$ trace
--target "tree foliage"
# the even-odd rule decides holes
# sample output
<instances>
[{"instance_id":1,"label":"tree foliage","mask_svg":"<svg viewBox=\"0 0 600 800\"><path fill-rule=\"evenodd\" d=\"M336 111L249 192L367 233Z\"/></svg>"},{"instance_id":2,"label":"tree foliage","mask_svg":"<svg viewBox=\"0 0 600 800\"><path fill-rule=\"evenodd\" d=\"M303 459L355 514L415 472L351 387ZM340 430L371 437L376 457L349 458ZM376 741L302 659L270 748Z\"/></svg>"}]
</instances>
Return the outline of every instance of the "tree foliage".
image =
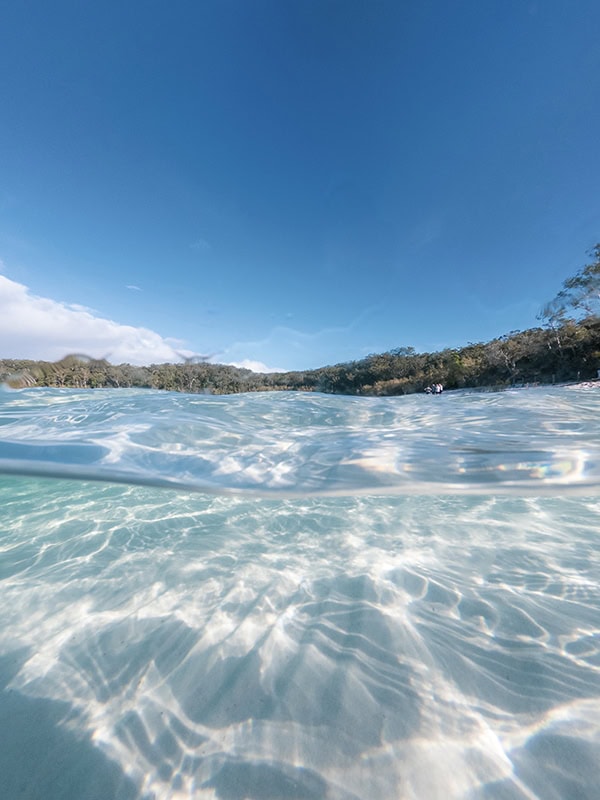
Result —
<instances>
[{"instance_id":1,"label":"tree foliage","mask_svg":"<svg viewBox=\"0 0 600 800\"><path fill-rule=\"evenodd\" d=\"M570 319L580 319L591 316L598 316L600 309L600 243L597 243L588 254L595 260L582 268L573 276L565 280L556 297L544 306L539 317L547 322L552 326L563 324Z\"/></svg>"},{"instance_id":2,"label":"tree foliage","mask_svg":"<svg viewBox=\"0 0 600 800\"><path fill-rule=\"evenodd\" d=\"M202 363L198 364L155 364L148 367L140 367L127 364L112 365L107 362L71 356L55 363L18 360L0 360L0 380L16 388L43 386L86 388L111 387L134 387L193 393L228 393L293 390L359 395L400 395L423 391L426 386L440 381L447 389L515 385L526 383L545 383L594 378L600 365L600 318L589 316L578 322L566 321L553 329L539 328L513 332L484 343L470 343L464 347L429 353L417 353L411 348L400 348L356 361L324 367L315 370L262 374L226 365Z\"/></svg>"},{"instance_id":3,"label":"tree foliage","mask_svg":"<svg viewBox=\"0 0 600 800\"><path fill-rule=\"evenodd\" d=\"M315 370L262 374L227 365L206 363L154 364L146 368L123 364L117 365L75 354L54 363L26 360L0 360L0 381L15 388L42 386L86 388L111 387L135 387L194 393L232 393L279 390L315 391L358 395L398 395L421 391L433 383L443 383L447 389L474 387L504 386L527 383L544 383L595 378L600 365L600 243L590 252L595 260L564 282L562 291L540 312L548 327L511 332L486 343L470 343L465 347L430 353L417 353L413 347L400 347L356 361L324 367Z\"/></svg>"}]
</instances>

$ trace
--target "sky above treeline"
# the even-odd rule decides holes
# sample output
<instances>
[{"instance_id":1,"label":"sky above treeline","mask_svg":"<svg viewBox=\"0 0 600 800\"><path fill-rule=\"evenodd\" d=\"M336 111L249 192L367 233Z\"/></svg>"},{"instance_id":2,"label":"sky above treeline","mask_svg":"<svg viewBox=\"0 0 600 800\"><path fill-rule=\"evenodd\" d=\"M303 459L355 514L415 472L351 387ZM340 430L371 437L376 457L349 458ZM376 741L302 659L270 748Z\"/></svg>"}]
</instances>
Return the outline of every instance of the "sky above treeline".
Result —
<instances>
[{"instance_id":1,"label":"sky above treeline","mask_svg":"<svg viewBox=\"0 0 600 800\"><path fill-rule=\"evenodd\" d=\"M463 345L534 326L539 309L586 260L586 253L600 238L600 3L596 0L418 0L296 0L205 0L98 2L26 0L2 4L0 27L0 357L57 359L71 352L143 364L197 354L258 369L305 369L350 360L406 345L425 352Z\"/></svg>"}]
</instances>

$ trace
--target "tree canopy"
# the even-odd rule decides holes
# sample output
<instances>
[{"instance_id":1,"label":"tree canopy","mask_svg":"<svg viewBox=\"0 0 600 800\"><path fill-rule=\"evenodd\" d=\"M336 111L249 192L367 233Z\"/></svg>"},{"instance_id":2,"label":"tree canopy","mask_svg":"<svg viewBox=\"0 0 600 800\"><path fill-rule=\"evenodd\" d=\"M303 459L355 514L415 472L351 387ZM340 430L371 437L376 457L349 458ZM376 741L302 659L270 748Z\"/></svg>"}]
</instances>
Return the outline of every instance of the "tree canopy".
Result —
<instances>
[{"instance_id":1,"label":"tree canopy","mask_svg":"<svg viewBox=\"0 0 600 800\"><path fill-rule=\"evenodd\" d=\"M446 388L495 387L527 383L546 383L596 378L600 361L600 243L590 252L595 260L564 281L561 292L539 312L549 327L510 332L486 343L470 343L466 346L432 353L417 353L413 347L401 346L380 354L371 354L360 360L304 371L262 374L228 365L205 363L161 364L139 367L127 364L111 365L106 361L73 354L55 363L26 360L0 360L0 381L14 388L45 386L86 388L107 387L137 387L196 393L230 393L277 390L318 391L332 393L362 395L400 395L420 391L434 383L443 383Z\"/></svg>"},{"instance_id":2,"label":"tree canopy","mask_svg":"<svg viewBox=\"0 0 600 800\"><path fill-rule=\"evenodd\" d=\"M591 316L598 316L600 309L600 243L597 243L588 254L595 260L582 268L573 276L564 281L561 289L554 299L544 306L539 317L552 325L561 324L570 319L579 319Z\"/></svg>"}]
</instances>

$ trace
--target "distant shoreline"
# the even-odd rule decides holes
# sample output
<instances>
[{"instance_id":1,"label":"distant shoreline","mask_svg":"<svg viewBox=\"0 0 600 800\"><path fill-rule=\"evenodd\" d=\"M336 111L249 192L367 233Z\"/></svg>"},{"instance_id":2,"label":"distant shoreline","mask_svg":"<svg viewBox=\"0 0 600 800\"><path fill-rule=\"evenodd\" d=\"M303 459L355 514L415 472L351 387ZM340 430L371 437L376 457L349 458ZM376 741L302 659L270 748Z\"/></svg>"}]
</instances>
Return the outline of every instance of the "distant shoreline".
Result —
<instances>
[{"instance_id":1,"label":"distant shoreline","mask_svg":"<svg viewBox=\"0 0 600 800\"><path fill-rule=\"evenodd\" d=\"M600 378L581 382L574 384L565 384L565 386L572 388L600 388Z\"/></svg>"},{"instance_id":2,"label":"distant shoreline","mask_svg":"<svg viewBox=\"0 0 600 800\"><path fill-rule=\"evenodd\" d=\"M598 372L600 365L600 318L592 316L578 322L568 322L553 328L535 328L506 335L485 343L470 343L460 348L451 348L431 353L418 353L411 347L399 347L383 353L371 354L362 359L309 370L296 370L280 373L259 373L230 365L201 362L152 364L148 366L125 364L114 365L105 360L78 355L70 355L54 363L24 359L0 359L0 381L14 388L41 386L73 388L144 388L191 393L229 394L270 391L302 391L354 396L394 396L423 393L427 386L442 384L446 390L464 389L487 391L545 385L572 385L595 388L599 385Z\"/></svg>"}]
</instances>

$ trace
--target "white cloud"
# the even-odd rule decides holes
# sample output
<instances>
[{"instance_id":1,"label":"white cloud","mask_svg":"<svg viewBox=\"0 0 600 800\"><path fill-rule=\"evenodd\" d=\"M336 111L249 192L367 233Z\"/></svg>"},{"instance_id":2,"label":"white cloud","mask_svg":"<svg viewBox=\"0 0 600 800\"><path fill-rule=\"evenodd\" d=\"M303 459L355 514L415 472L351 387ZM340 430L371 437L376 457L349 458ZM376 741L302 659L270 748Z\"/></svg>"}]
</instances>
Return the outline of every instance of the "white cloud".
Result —
<instances>
[{"instance_id":1,"label":"white cloud","mask_svg":"<svg viewBox=\"0 0 600 800\"><path fill-rule=\"evenodd\" d=\"M229 365L244 369L247 369L257 373L266 373L285 372L286 370L279 368L269 367L265 364L263 362L249 359L243 359L242 361L236 362L227 362Z\"/></svg>"},{"instance_id":2,"label":"white cloud","mask_svg":"<svg viewBox=\"0 0 600 800\"><path fill-rule=\"evenodd\" d=\"M152 330L122 324L97 316L95 312L83 306L75 306L31 294L28 288L0 274L0 358L28 358L55 361L72 352L82 353L95 358L105 358L114 363L146 364L180 360L178 352L193 355L190 351L175 350L167 340Z\"/></svg>"},{"instance_id":3,"label":"white cloud","mask_svg":"<svg viewBox=\"0 0 600 800\"><path fill-rule=\"evenodd\" d=\"M190 245L193 250L203 251L211 249L211 245L207 240L203 238L199 238Z\"/></svg>"},{"instance_id":4,"label":"white cloud","mask_svg":"<svg viewBox=\"0 0 600 800\"><path fill-rule=\"evenodd\" d=\"M130 290L137 291L142 291L142 290L139 286L135 285L126 285L125 289L126 288Z\"/></svg>"}]
</instances>

